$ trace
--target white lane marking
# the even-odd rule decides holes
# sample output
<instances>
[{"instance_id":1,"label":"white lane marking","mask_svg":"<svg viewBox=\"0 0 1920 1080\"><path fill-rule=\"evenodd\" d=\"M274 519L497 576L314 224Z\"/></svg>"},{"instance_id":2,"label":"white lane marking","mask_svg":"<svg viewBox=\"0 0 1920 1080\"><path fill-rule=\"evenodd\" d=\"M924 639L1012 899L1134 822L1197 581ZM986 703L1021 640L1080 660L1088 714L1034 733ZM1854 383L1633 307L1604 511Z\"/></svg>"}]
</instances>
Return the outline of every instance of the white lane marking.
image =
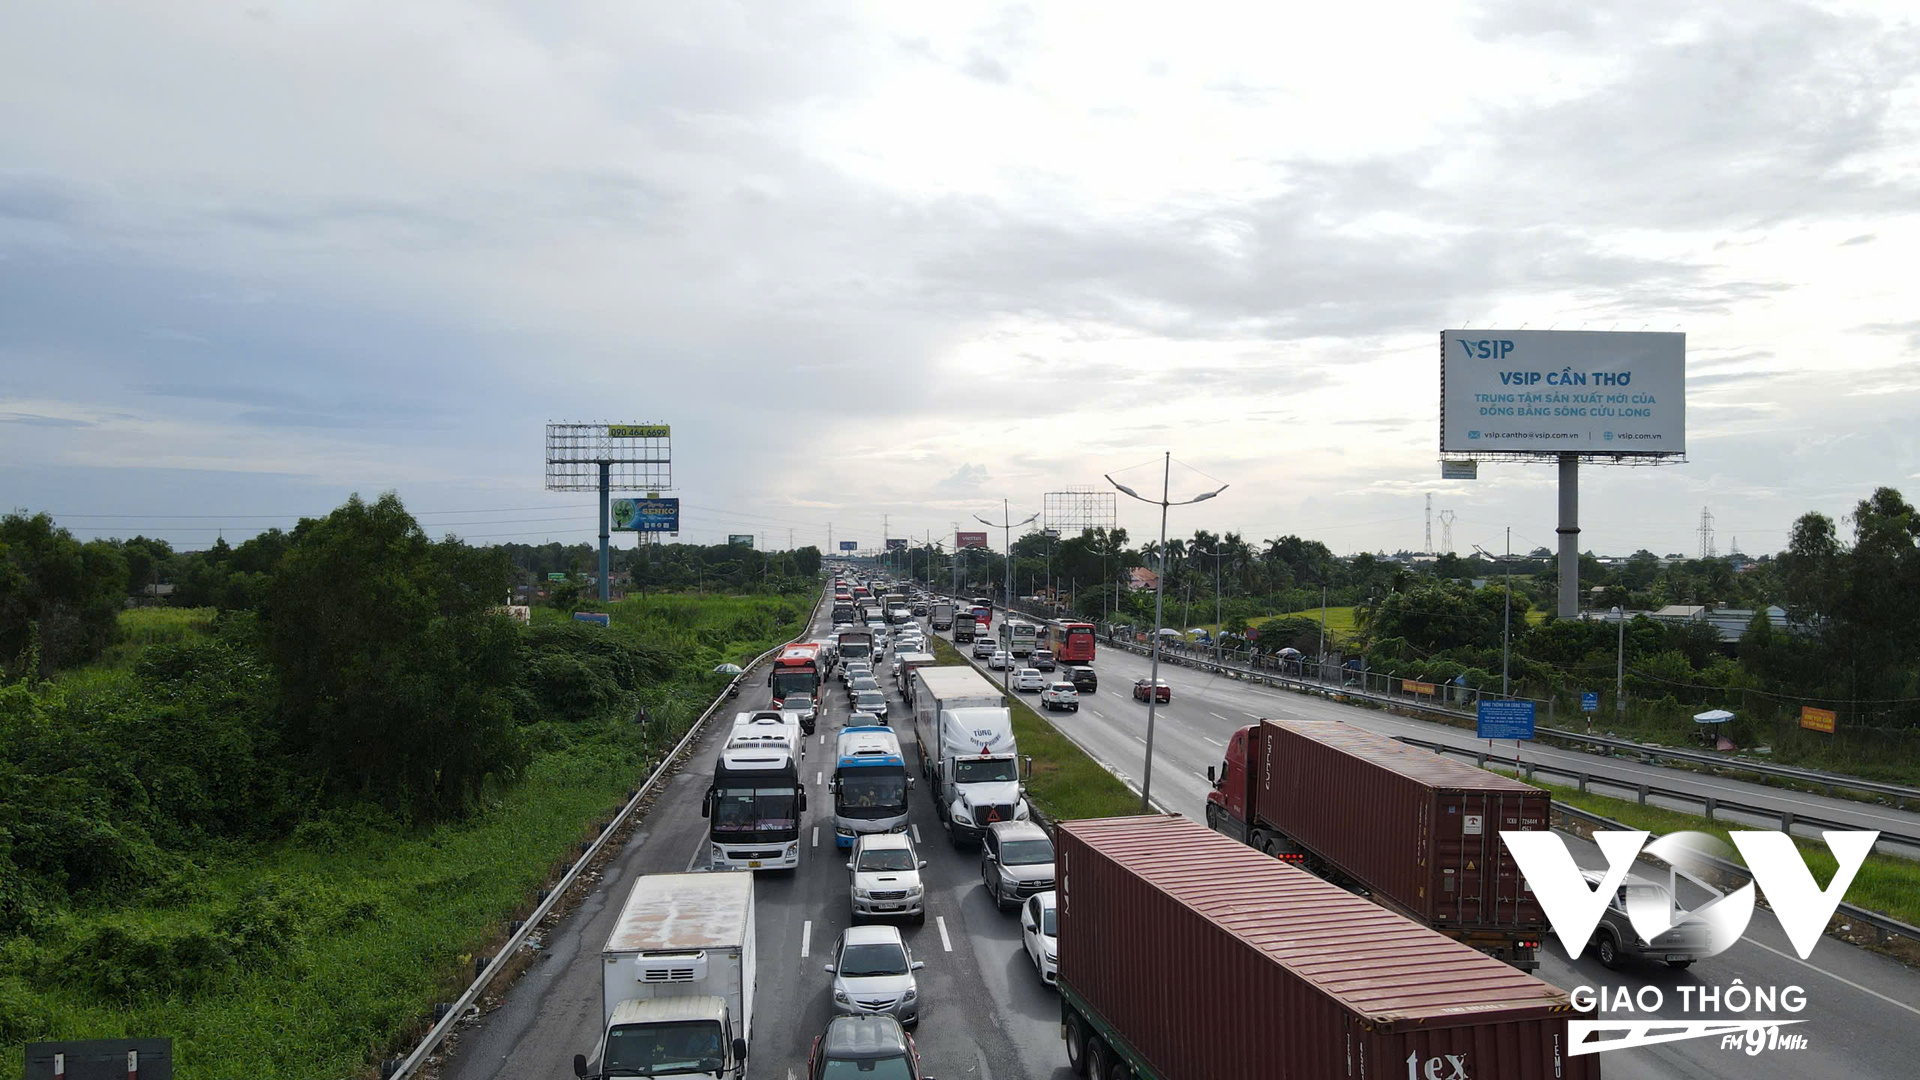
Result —
<instances>
[{"instance_id":1,"label":"white lane marking","mask_svg":"<svg viewBox=\"0 0 1920 1080\"><path fill-rule=\"evenodd\" d=\"M693 868L699 861L709 850L709 842L703 839L701 843L696 848L687 865L687 872L692 872Z\"/></svg>"},{"instance_id":2,"label":"white lane marking","mask_svg":"<svg viewBox=\"0 0 1920 1080\"><path fill-rule=\"evenodd\" d=\"M811 927L811 920L808 920L803 923L803 933L800 951L800 957L804 959L810 956Z\"/></svg>"},{"instance_id":3,"label":"white lane marking","mask_svg":"<svg viewBox=\"0 0 1920 1080\"><path fill-rule=\"evenodd\" d=\"M1232 722L1230 718L1216 712L1209 712L1210 715L1222 720Z\"/></svg>"},{"instance_id":4,"label":"white lane marking","mask_svg":"<svg viewBox=\"0 0 1920 1080\"><path fill-rule=\"evenodd\" d=\"M1203 740L1217 746L1225 746L1222 741L1204 735L1201 736Z\"/></svg>"},{"instance_id":5,"label":"white lane marking","mask_svg":"<svg viewBox=\"0 0 1920 1080\"><path fill-rule=\"evenodd\" d=\"M819 785L822 781L823 773L816 771L816 785Z\"/></svg>"},{"instance_id":6,"label":"white lane marking","mask_svg":"<svg viewBox=\"0 0 1920 1080\"><path fill-rule=\"evenodd\" d=\"M1748 943L1827 976L1843 984L1919 1016L1920 1008L1892 998L1805 961L1794 955L1771 947L1757 941L1747 939Z\"/></svg>"},{"instance_id":7,"label":"white lane marking","mask_svg":"<svg viewBox=\"0 0 1920 1080\"><path fill-rule=\"evenodd\" d=\"M918 824L914 823L911 828L916 845L920 844L922 840L920 828Z\"/></svg>"},{"instance_id":8,"label":"white lane marking","mask_svg":"<svg viewBox=\"0 0 1920 1080\"><path fill-rule=\"evenodd\" d=\"M938 930L942 943L944 951L951 952L953 949L945 921L943 916L936 916L936 922Z\"/></svg>"},{"instance_id":9,"label":"white lane marking","mask_svg":"<svg viewBox=\"0 0 1920 1080\"><path fill-rule=\"evenodd\" d=\"M1142 745L1146 745L1146 740L1141 737L1137 735L1133 737L1135 741L1141 743Z\"/></svg>"},{"instance_id":10,"label":"white lane marking","mask_svg":"<svg viewBox=\"0 0 1920 1080\"><path fill-rule=\"evenodd\" d=\"M811 846L817 847L819 843L819 826L817 825L812 827L812 835Z\"/></svg>"}]
</instances>

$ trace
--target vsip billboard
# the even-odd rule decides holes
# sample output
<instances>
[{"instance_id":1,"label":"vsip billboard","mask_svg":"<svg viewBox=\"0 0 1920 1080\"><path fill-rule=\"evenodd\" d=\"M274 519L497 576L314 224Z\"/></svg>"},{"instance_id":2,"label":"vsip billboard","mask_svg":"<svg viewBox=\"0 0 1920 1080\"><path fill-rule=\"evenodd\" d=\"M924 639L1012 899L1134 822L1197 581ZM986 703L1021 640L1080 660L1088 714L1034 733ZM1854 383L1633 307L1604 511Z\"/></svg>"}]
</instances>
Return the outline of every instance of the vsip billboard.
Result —
<instances>
[{"instance_id":1,"label":"vsip billboard","mask_svg":"<svg viewBox=\"0 0 1920 1080\"><path fill-rule=\"evenodd\" d=\"M1441 337L1441 452L1446 453L1577 453L1597 455L1676 455L1685 453L1685 333L1497 330L1443 330Z\"/></svg>"}]
</instances>

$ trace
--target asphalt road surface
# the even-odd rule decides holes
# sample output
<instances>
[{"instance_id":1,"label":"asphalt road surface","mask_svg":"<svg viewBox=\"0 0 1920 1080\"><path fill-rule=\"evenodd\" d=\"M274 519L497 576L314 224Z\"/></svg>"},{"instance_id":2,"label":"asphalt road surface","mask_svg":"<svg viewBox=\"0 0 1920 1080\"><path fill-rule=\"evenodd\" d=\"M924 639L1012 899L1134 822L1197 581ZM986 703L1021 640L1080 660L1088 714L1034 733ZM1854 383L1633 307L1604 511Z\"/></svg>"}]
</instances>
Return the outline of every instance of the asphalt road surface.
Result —
<instances>
[{"instance_id":1,"label":"asphalt road surface","mask_svg":"<svg viewBox=\"0 0 1920 1080\"><path fill-rule=\"evenodd\" d=\"M977 851L956 852L949 844L921 784L909 799L925 868L927 919L922 927L898 922L915 958L927 964L918 974L923 1017L914 1034L926 1072L943 1080L1068 1080L1056 994L1041 982L1021 943L1017 913L998 912L982 891ZM452 1080L510 1080L571 1077L571 1057L594 1050L601 1016L598 952L636 875L704 868L708 837L699 806L726 723L715 722L619 856L610 862L598 888L546 943L541 956L510 990L499 1008L465 1031L442 1074ZM828 680L827 711L807 749L808 809L803 816L802 866L792 873L761 872L757 885L759 947L756 1016L749 1047L748 1076L760 1080L804 1076L811 1043L831 1018L830 977L822 968L838 934L851 924L846 853L833 846L832 800L826 789L834 733L845 723L847 700L836 675ZM742 690L738 711L768 706L765 687ZM804 638L827 633L825 610ZM919 775L911 739L907 740L910 775ZM897 716L902 704L889 688Z\"/></svg>"},{"instance_id":2,"label":"asphalt road surface","mask_svg":"<svg viewBox=\"0 0 1920 1080\"><path fill-rule=\"evenodd\" d=\"M1808 1049L1747 1055L1710 1040L1695 1040L1607 1053L1603 1065L1608 1078L1703 1078L1912 1077L1920 1071L1920 974L1882 956L1830 938L1823 939L1805 962L1797 957L1771 912L1757 908L1745 939L1731 949L1683 972L1637 964L1609 972L1589 955L1572 960L1549 938L1538 976L1560 987L1660 987L1666 1005L1656 1016L1703 1019L1680 1012L1678 986L1802 986L1809 1002L1793 1032L1806 1034ZM1156 805L1203 822L1208 766L1219 766L1226 740L1236 729L1262 717L1342 720L1389 735L1406 734L1441 741L1436 732L1458 734L1458 730L1411 720L1163 664L1159 676L1169 684L1173 700L1157 709L1151 794ZM1148 659L1123 650L1101 648L1093 665L1100 679L1097 692L1083 695L1078 713L1049 713L1037 709L1037 695L1022 695L1045 717L1138 791L1143 772L1147 706L1132 697L1132 683L1148 674ZM1603 867L1605 861L1591 844L1569 837L1569 847L1583 867ZM1681 902L1691 909L1706 901L1707 893L1682 882ZM1660 772L1665 779L1692 775L1620 761L1621 766ZM1638 872L1665 881L1666 872L1645 866ZM998 682L1000 674L975 664ZM1751 784L1740 787L1781 795ZM1788 798L1820 799L1786 792ZM1701 778L1716 785L1735 782Z\"/></svg>"}]
</instances>

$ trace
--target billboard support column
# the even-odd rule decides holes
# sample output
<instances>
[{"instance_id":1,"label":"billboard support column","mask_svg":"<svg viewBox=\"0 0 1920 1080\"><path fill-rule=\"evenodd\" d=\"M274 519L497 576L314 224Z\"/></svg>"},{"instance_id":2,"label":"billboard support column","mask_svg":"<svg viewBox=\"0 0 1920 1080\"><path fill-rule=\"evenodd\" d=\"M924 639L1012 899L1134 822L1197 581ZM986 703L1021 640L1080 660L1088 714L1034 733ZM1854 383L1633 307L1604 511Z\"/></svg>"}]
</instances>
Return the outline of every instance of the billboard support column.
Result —
<instances>
[{"instance_id":1,"label":"billboard support column","mask_svg":"<svg viewBox=\"0 0 1920 1080\"><path fill-rule=\"evenodd\" d=\"M598 565L598 587L599 599L604 602L610 600L610 485L611 463L602 461L599 465L599 499L600 523Z\"/></svg>"},{"instance_id":2,"label":"billboard support column","mask_svg":"<svg viewBox=\"0 0 1920 1080\"><path fill-rule=\"evenodd\" d=\"M1559 583L1558 616L1563 619L1574 618L1579 615L1578 484L1579 454L1562 452L1559 456L1559 523L1556 531L1558 535Z\"/></svg>"}]
</instances>

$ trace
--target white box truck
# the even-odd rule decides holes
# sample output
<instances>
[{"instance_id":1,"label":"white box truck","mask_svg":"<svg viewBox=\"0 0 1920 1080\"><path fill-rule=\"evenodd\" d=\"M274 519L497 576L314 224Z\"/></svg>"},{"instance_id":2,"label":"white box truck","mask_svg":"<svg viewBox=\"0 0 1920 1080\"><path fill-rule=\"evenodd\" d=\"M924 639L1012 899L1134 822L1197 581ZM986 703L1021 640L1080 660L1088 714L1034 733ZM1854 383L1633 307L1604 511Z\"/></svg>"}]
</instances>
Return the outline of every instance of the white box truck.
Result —
<instances>
[{"instance_id":1,"label":"white box truck","mask_svg":"<svg viewBox=\"0 0 1920 1080\"><path fill-rule=\"evenodd\" d=\"M753 875L750 871L643 875L634 884L602 952L603 1035L593 1055L577 1054L572 1064L577 1077L731 1077L742 1080L752 1027L756 962Z\"/></svg>"},{"instance_id":2,"label":"white box truck","mask_svg":"<svg viewBox=\"0 0 1920 1080\"><path fill-rule=\"evenodd\" d=\"M988 826L999 821L1028 819L1029 811L1019 779L1018 753L1009 709L1000 690L969 666L927 666L913 670L913 727L922 765L936 809L956 847L978 842Z\"/></svg>"}]
</instances>

